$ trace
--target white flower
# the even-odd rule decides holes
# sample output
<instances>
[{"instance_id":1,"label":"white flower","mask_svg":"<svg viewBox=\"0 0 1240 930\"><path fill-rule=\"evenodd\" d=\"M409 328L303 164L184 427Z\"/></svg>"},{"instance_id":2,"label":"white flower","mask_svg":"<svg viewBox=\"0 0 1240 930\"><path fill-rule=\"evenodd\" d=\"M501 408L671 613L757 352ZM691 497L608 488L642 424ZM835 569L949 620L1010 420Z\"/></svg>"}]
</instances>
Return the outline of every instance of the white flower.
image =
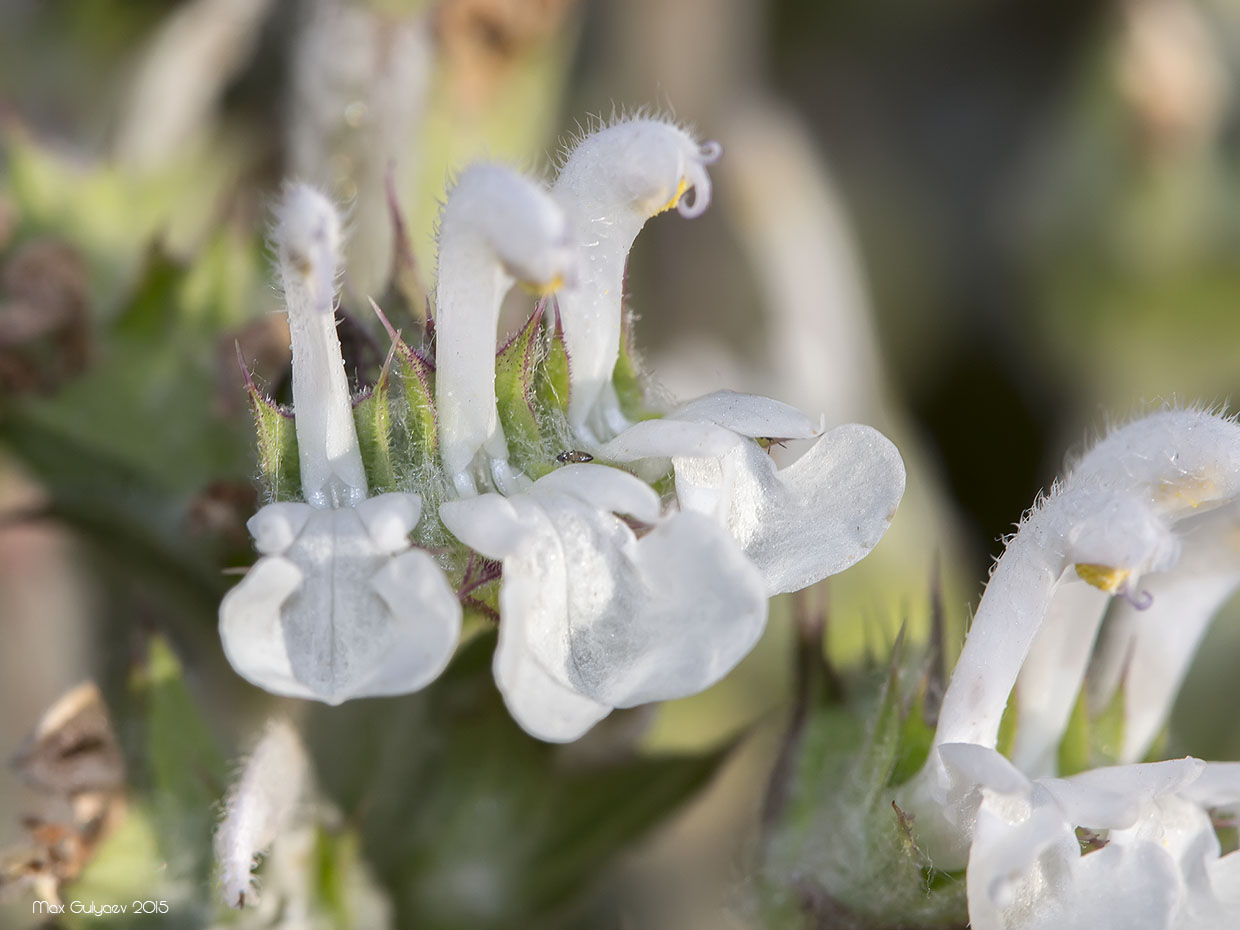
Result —
<instances>
[{"instance_id":1,"label":"white flower","mask_svg":"<svg viewBox=\"0 0 1240 930\"><path fill-rule=\"evenodd\" d=\"M1028 880L1016 896L1032 917L987 924L971 908L996 901L986 887L976 888L973 874L1000 867L999 850L1031 863L1053 846L1059 850L1046 875L1077 875L1071 835L1076 827L1111 830L1113 850L1083 857L1080 875L1112 863L1113 879L1153 889L1165 874L1191 879L1191 863L1177 860L1173 869L1143 846L1122 844L1132 823L1113 823L1091 806L1089 815L1059 816L1038 801L1040 785L1063 797L1062 785L1105 785L1118 804L1141 805L1149 801L1142 786L1154 767L1116 768L1060 780L1037 777L1054 774L1056 753L1081 687L1108 598L1119 595L1128 600L1121 610L1151 611L1162 622L1144 627L1140 654L1170 645L1168 661L1129 667L1130 692L1142 728L1137 755L1144 754L1153 719L1162 719L1187 662L1185 642L1199 637L1203 618L1220 603L1220 590L1234 585L1236 546L1225 539L1240 492L1240 426L1201 411L1161 412L1116 430L1086 455L1062 482L1026 516L995 566L939 711L938 727L925 769L898 793L898 804L918 818L918 839L938 867L950 869L970 860L970 916L978 926L1058 926L1064 924L1020 922L1061 913L1055 909L1073 897L1046 877ZM1000 721L1014 687L1020 697L1012 766L995 753ZM1002 815L996 791L1007 797L1028 790L995 785L1017 777L1023 787L1031 777L1035 787L1023 813ZM1140 823L1165 825L1166 803ZM1182 608L1189 627L1187 634L1175 624ZM1208 580L1205 592L1194 590L1193 582ZM1011 771L995 781L996 770Z\"/></svg>"},{"instance_id":2,"label":"white flower","mask_svg":"<svg viewBox=\"0 0 1240 930\"><path fill-rule=\"evenodd\" d=\"M225 653L236 671L252 683L273 693L337 704L352 698L400 694L418 690L439 675L453 654L460 634L461 611L457 597L431 555L410 547L409 536L421 513L417 495L393 493L363 500L357 507L321 510L295 501L265 505L247 524L263 557L221 603L220 628Z\"/></svg>"},{"instance_id":3,"label":"white flower","mask_svg":"<svg viewBox=\"0 0 1240 930\"><path fill-rule=\"evenodd\" d=\"M453 534L486 556L503 561L500 636L494 663L494 675L511 713L527 731L547 741L576 740L614 707L627 707L694 694L719 680L752 648L766 624L767 598L760 574L713 521L695 513L680 513L661 519L658 497L646 483L619 470L585 464L565 467L538 480L526 492L506 498L494 494L442 504L440 515ZM627 514L651 529L639 537L618 514Z\"/></svg>"},{"instance_id":4,"label":"white flower","mask_svg":"<svg viewBox=\"0 0 1240 930\"><path fill-rule=\"evenodd\" d=\"M558 288L573 265L566 221L560 209L536 183L498 165L478 164L465 171L449 194L441 218L437 284L436 347L436 398L442 461L458 495L477 494L478 478L506 493L518 490L522 483L507 463L508 451L495 404L495 339L501 301L516 279L548 293Z\"/></svg>"},{"instance_id":5,"label":"white flower","mask_svg":"<svg viewBox=\"0 0 1240 930\"><path fill-rule=\"evenodd\" d=\"M947 744L940 748L943 760L965 780L979 786L981 799L976 816L966 878L971 926L977 930L1060 930L1116 926L1161 930L1232 927L1240 921L1240 852L1224 856L1207 809L1236 806L1240 799L1240 765L1209 765L1193 758L1095 770L1071 777L1029 779L996 751L972 744Z\"/></svg>"},{"instance_id":6,"label":"white flower","mask_svg":"<svg viewBox=\"0 0 1240 930\"><path fill-rule=\"evenodd\" d=\"M340 262L341 231L339 218L333 205L317 191L305 186L290 186L278 207L274 240L280 277L288 310L293 366L293 388L296 410L301 484L305 500L316 508L350 506L366 498L367 484L352 414L352 405L336 330L335 309L335 285Z\"/></svg>"},{"instance_id":7,"label":"white flower","mask_svg":"<svg viewBox=\"0 0 1240 930\"><path fill-rule=\"evenodd\" d=\"M340 844L345 827L340 813L318 796L310 761L296 729L285 720L270 720L223 802L223 815L214 838L217 880L226 906L246 911L209 926L298 930L323 925L321 857L324 843ZM331 924L382 930L393 925L390 900L362 863L347 856L337 857L333 867L333 903ZM261 860L261 875L255 872Z\"/></svg>"},{"instance_id":8,"label":"white flower","mask_svg":"<svg viewBox=\"0 0 1240 930\"><path fill-rule=\"evenodd\" d=\"M864 426L843 426L824 435L803 413L770 399L720 392L686 404L664 418L630 424L614 387L620 350L624 266L631 243L649 217L677 205L684 216L699 215L710 202L708 165L720 152L661 120L634 118L600 129L575 145L551 191L507 168L479 163L461 174L441 213L432 360L404 345L404 391L387 413L406 419L379 444L396 435L415 460L392 482L404 492L368 497L366 474L335 330L334 294L340 239L338 219L324 199L303 187L291 189L275 237L293 331L295 420L305 503L272 503L249 523L262 557L221 606L221 632L229 659L242 675L273 692L329 701L415 690L443 670L459 634L462 608L446 577L468 576L475 552L502 562L496 678L514 715L528 731L548 740L575 739L612 709L688 695L715 683L741 660L762 633L768 595L802 588L856 562L881 539L904 488L903 464L888 440ZM562 288L555 313L540 307L520 333L522 351L495 358L500 302L518 280L543 295ZM800 460L778 471L762 442L816 438ZM435 556L409 545L425 499L455 542L433 525L419 528L419 538L435 540ZM675 493L663 501L653 487L674 471ZM593 454L600 464L557 468Z\"/></svg>"},{"instance_id":9,"label":"white flower","mask_svg":"<svg viewBox=\"0 0 1240 930\"><path fill-rule=\"evenodd\" d=\"M237 673L273 693L337 703L355 697L404 693L424 686L444 669L460 636L461 612L455 593L430 555L411 548L409 537L422 512L417 494L391 493L369 498L334 321L334 291L339 245L339 221L334 209L320 194L306 187L291 187L281 205L275 239L292 334L295 419L303 493L307 502L282 502L265 505L247 524L262 557L220 605L220 630L224 651Z\"/></svg>"}]
</instances>

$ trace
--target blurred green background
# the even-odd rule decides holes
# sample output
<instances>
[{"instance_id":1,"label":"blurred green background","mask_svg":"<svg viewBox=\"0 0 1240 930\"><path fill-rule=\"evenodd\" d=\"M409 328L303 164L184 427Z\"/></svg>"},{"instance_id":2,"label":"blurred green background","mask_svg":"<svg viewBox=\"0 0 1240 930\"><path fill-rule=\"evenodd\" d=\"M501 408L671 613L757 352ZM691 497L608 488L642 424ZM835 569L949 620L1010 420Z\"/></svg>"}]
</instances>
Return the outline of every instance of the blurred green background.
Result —
<instances>
[{"instance_id":1,"label":"blurred green background","mask_svg":"<svg viewBox=\"0 0 1240 930\"><path fill-rule=\"evenodd\" d=\"M252 560L243 523L256 506L250 424L233 345L237 341L265 387L287 400L287 336L269 280L263 238L270 201L286 176L314 181L349 207L342 336L351 373L364 385L383 360L364 297L378 298L398 327L415 327L434 276L434 221L448 177L474 157L500 158L546 177L564 138L594 115L650 104L724 144L711 211L691 224L672 214L651 222L631 255L629 285L639 347L659 392L670 400L724 387L767 393L838 422L868 421L894 438L909 466L909 491L888 537L869 560L802 600L800 610L827 610L830 654L846 670L885 656L901 624L924 641L932 586L941 588L951 652L1005 534L1084 442L1111 423L1165 402L1224 404L1240 383L1240 8L1226 0L1130 0L1116 3L842 0L5 0L0 12L0 753L14 751L55 697L87 676L99 680L116 724L134 792L126 830L154 835L127 874L164 862L177 876L171 926L229 920L208 901L210 807L271 704L227 669L215 633L215 608L233 569ZM396 926L722 926L749 926L734 899L744 887L762 799L790 692L793 603L776 602L764 643L726 682L700 697L614 718L576 748L537 747L504 722L482 668L465 663L424 698L324 709L280 705L302 725L335 812L317 849L318 901L347 926L355 899L393 899ZM1240 733L1225 686L1240 637L1232 615L1216 624L1178 707L1168 749L1222 759L1240 756ZM21 815L49 802L7 770L0 778L0 846L25 856ZM178 776L160 761L184 755L167 733L199 733L215 759ZM27 888L0 920L28 924ZM166 683L178 690L172 723L159 721Z\"/></svg>"}]
</instances>

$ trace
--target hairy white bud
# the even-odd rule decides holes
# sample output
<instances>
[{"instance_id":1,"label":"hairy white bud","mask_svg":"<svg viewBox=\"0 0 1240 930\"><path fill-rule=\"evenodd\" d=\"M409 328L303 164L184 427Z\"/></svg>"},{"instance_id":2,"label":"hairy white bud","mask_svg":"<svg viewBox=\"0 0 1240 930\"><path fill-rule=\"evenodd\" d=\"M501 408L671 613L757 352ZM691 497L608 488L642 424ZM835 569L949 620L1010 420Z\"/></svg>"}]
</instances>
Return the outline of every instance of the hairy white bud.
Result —
<instances>
[{"instance_id":1,"label":"hairy white bud","mask_svg":"<svg viewBox=\"0 0 1240 930\"><path fill-rule=\"evenodd\" d=\"M224 816L215 835L215 848L221 890L227 906L240 908L257 900L257 890L253 874L259 856L264 854L276 838L290 829L295 823L309 787L309 764L297 732L286 720L272 720L245 764L239 779L230 790L224 803Z\"/></svg>"}]
</instances>

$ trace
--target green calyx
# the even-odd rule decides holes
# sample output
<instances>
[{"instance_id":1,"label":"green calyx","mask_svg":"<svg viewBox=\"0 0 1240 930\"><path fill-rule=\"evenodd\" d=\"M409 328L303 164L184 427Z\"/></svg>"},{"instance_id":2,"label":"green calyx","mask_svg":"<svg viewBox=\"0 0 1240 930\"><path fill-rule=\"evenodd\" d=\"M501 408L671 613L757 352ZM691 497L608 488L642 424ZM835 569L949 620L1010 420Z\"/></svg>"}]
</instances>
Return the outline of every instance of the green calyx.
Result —
<instances>
[{"instance_id":1,"label":"green calyx","mask_svg":"<svg viewBox=\"0 0 1240 930\"><path fill-rule=\"evenodd\" d=\"M922 766L932 737L926 673L915 668L911 690L898 641L887 673L877 680L844 683L824 659L820 628L800 642L801 696L774 775L768 799L760 906L770 926L808 929L831 925L862 930L892 930L899 927L958 928L967 922L963 875L937 871L917 842L915 818L892 803L892 789Z\"/></svg>"},{"instance_id":2,"label":"green calyx","mask_svg":"<svg viewBox=\"0 0 1240 930\"><path fill-rule=\"evenodd\" d=\"M371 495L401 490L421 495L424 514L435 514L439 503L449 497L449 484L439 459L438 418L435 399L434 323L428 320L418 348L406 342L377 305L371 305L386 331L392 346L373 384L355 395L353 411L361 457ZM509 450L509 462L533 480L565 464L594 460L581 450L567 422L571 366L557 304L550 298L541 300L525 323L495 354L495 389L498 415ZM242 360L257 436L259 470L270 501L301 500L295 414L259 390ZM625 336L613 381L625 414L635 421L659 416L646 405L642 380ZM424 520L417 533L419 543L434 548L454 545L437 520Z\"/></svg>"}]
</instances>

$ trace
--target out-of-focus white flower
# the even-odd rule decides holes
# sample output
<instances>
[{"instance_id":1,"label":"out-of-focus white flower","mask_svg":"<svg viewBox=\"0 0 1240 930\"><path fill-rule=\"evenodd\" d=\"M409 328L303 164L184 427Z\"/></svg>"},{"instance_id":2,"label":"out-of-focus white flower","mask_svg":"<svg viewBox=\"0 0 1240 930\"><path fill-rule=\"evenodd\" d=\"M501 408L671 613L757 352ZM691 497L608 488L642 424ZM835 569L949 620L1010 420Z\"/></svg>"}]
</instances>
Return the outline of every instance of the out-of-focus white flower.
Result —
<instances>
[{"instance_id":1,"label":"out-of-focus white flower","mask_svg":"<svg viewBox=\"0 0 1240 930\"><path fill-rule=\"evenodd\" d=\"M304 502L279 502L266 505L247 523L262 558L220 604L220 632L225 653L239 675L273 693L337 703L355 697L403 693L421 688L441 672L455 648L461 627L461 607L437 564L427 553L411 548L409 536L421 516L421 500L415 493L388 493L370 499L335 324L334 290L340 237L338 216L329 202L311 188L295 185L286 192L274 238L290 319L296 433Z\"/></svg>"},{"instance_id":2,"label":"out-of-focus white flower","mask_svg":"<svg viewBox=\"0 0 1240 930\"><path fill-rule=\"evenodd\" d=\"M977 930L1058 930L1107 926L1125 926L1164 930L1231 927L1240 922L1240 851L1224 856L1208 810L1240 805L1240 765L1209 764L1193 759L1098 769L1068 778L1029 779L996 751L973 744L948 744L939 748L947 766L981 790L966 875L970 923Z\"/></svg>"},{"instance_id":3,"label":"out-of-focus white flower","mask_svg":"<svg viewBox=\"0 0 1240 930\"><path fill-rule=\"evenodd\" d=\"M224 815L215 836L215 849L221 891L227 906L239 908L258 899L252 872L260 855L264 854L274 841L294 825L309 786L309 766L300 740L295 730L286 721L272 720L269 724L224 801Z\"/></svg>"},{"instance_id":4,"label":"out-of-focus white flower","mask_svg":"<svg viewBox=\"0 0 1240 930\"><path fill-rule=\"evenodd\" d=\"M761 576L714 521L692 512L661 518L658 497L646 483L617 469L581 463L548 474L523 493L506 498L493 494L442 504L440 515L452 533L487 557L503 561L500 636L494 663L494 675L511 713L527 731L547 741L575 740L613 709L681 697L701 691L720 679L754 646L766 623L767 597ZM628 515L644 526L640 537L620 515Z\"/></svg>"},{"instance_id":5,"label":"out-of-focus white flower","mask_svg":"<svg viewBox=\"0 0 1240 930\"><path fill-rule=\"evenodd\" d=\"M307 753L295 728L284 719L270 720L223 801L223 815L215 835L216 877L226 906L245 911L213 926L294 930L346 925L384 930L393 925L390 901L363 865L347 855L334 859L334 893L330 918L322 912L320 863L323 843L337 843L343 830L339 813L318 797ZM255 874L261 859L261 875Z\"/></svg>"},{"instance_id":6,"label":"out-of-focus white flower","mask_svg":"<svg viewBox=\"0 0 1240 930\"><path fill-rule=\"evenodd\" d=\"M436 347L436 405L438 410L441 459L458 495L476 494L479 479L505 493L518 490L522 482L508 464L508 450L495 403L495 339L501 302L516 279L546 293L558 289L573 264L565 217L550 196L534 182L499 165L478 164L464 172L450 193L441 217L437 284Z\"/></svg>"},{"instance_id":7,"label":"out-of-focus white flower","mask_svg":"<svg viewBox=\"0 0 1240 930\"><path fill-rule=\"evenodd\" d=\"M413 179L419 167L419 131L433 68L434 44L425 10L381 9L351 0L309 0L297 5L296 16L301 20L292 32L286 143L291 175L321 187L348 205L350 233L347 244L346 292L359 298L384 293L390 281L396 249L391 197L407 208L413 198Z\"/></svg>"}]
</instances>

